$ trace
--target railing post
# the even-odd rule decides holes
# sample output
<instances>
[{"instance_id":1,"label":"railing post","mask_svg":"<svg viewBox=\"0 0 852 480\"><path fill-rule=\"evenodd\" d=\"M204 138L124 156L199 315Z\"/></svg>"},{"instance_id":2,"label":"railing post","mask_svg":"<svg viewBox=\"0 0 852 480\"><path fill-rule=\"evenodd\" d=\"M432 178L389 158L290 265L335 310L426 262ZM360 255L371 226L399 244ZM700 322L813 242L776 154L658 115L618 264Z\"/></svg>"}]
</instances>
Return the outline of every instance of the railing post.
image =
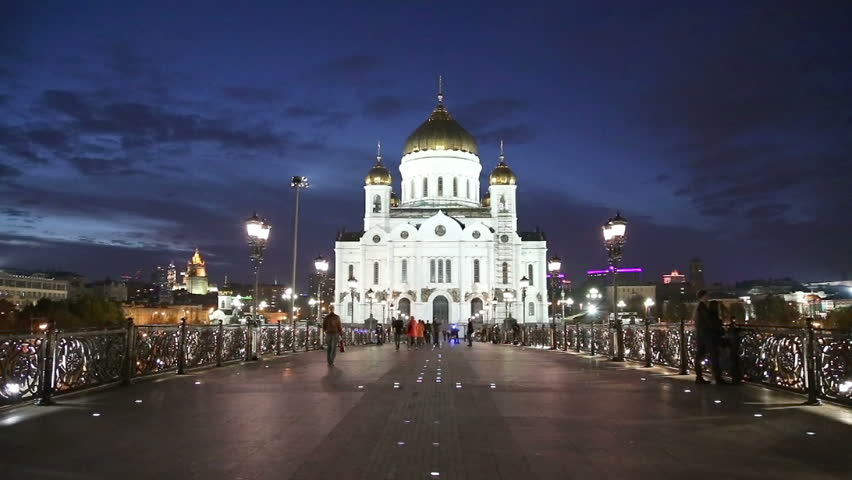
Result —
<instances>
[{"instance_id":1,"label":"railing post","mask_svg":"<svg viewBox=\"0 0 852 480\"><path fill-rule=\"evenodd\" d=\"M132 317L127 317L126 322L125 355L125 364L122 373L122 385L126 385L130 384L135 371L136 357L135 359L136 350L135 346L136 342L136 329Z\"/></svg>"},{"instance_id":2,"label":"railing post","mask_svg":"<svg viewBox=\"0 0 852 480\"><path fill-rule=\"evenodd\" d=\"M575 325L576 329L575 348L576 352L580 352L581 351L580 338L580 333L581 331L579 319ZM567 348L566 346L566 350L567 352Z\"/></svg>"},{"instance_id":3,"label":"railing post","mask_svg":"<svg viewBox=\"0 0 852 480\"><path fill-rule=\"evenodd\" d=\"M43 345L43 362L40 381L41 393L40 398L36 401L37 405L45 406L54 405L52 399L54 384L54 358L56 346L56 325L54 319L48 319Z\"/></svg>"},{"instance_id":4,"label":"railing post","mask_svg":"<svg viewBox=\"0 0 852 480\"><path fill-rule=\"evenodd\" d=\"M305 336L305 352L309 352L310 340L310 327L306 321Z\"/></svg>"},{"instance_id":5,"label":"railing post","mask_svg":"<svg viewBox=\"0 0 852 480\"><path fill-rule=\"evenodd\" d=\"M280 318L277 323L276 340L276 355L280 356L281 354L281 333L282 331Z\"/></svg>"},{"instance_id":6,"label":"railing post","mask_svg":"<svg viewBox=\"0 0 852 480\"><path fill-rule=\"evenodd\" d=\"M646 317L644 324L644 338L645 360L645 367L652 367L651 344L651 338L649 324Z\"/></svg>"},{"instance_id":7,"label":"railing post","mask_svg":"<svg viewBox=\"0 0 852 480\"><path fill-rule=\"evenodd\" d=\"M732 369L731 373L732 383L736 385L740 384L742 380L742 360L740 356L740 329L736 324L734 319L732 319L730 329L730 344L731 366Z\"/></svg>"},{"instance_id":8,"label":"railing post","mask_svg":"<svg viewBox=\"0 0 852 480\"><path fill-rule=\"evenodd\" d=\"M815 329L813 323L813 318L806 318L806 332L805 361L808 398L806 403L809 405L819 405L820 401L818 397L819 390L818 379L816 368L816 362L817 358L816 353Z\"/></svg>"},{"instance_id":9,"label":"railing post","mask_svg":"<svg viewBox=\"0 0 852 480\"><path fill-rule=\"evenodd\" d=\"M679 332L680 330L680 364L679 375L686 375L688 362L687 358L688 352L688 343L686 337L685 323L685 319L681 318L680 321Z\"/></svg>"},{"instance_id":10,"label":"railing post","mask_svg":"<svg viewBox=\"0 0 852 480\"><path fill-rule=\"evenodd\" d=\"M223 322L220 318L218 325L217 333L216 356L216 366L220 368L223 364L224 337L224 329Z\"/></svg>"},{"instance_id":11,"label":"railing post","mask_svg":"<svg viewBox=\"0 0 852 480\"><path fill-rule=\"evenodd\" d=\"M250 361L254 359L253 345L254 341L253 328L253 320L246 320L246 354L245 361Z\"/></svg>"},{"instance_id":12,"label":"railing post","mask_svg":"<svg viewBox=\"0 0 852 480\"><path fill-rule=\"evenodd\" d=\"M596 353L596 347L594 338L595 336L595 330L594 323L592 323L590 327L589 338L590 336L590 355L594 356Z\"/></svg>"},{"instance_id":13,"label":"railing post","mask_svg":"<svg viewBox=\"0 0 852 480\"><path fill-rule=\"evenodd\" d=\"M179 334L177 368L177 374L181 375L185 374L186 348L186 318L180 318Z\"/></svg>"}]
</instances>

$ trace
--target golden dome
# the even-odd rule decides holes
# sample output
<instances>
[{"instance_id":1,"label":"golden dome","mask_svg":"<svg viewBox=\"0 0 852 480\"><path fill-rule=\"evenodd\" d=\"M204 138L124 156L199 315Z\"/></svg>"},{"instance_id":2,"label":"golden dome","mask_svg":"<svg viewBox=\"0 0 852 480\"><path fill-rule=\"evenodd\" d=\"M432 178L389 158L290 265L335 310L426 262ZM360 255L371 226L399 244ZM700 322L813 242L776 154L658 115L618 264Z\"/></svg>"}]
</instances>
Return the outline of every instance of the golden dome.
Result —
<instances>
[{"instance_id":1,"label":"golden dome","mask_svg":"<svg viewBox=\"0 0 852 480\"><path fill-rule=\"evenodd\" d=\"M390 206L393 208L399 207L399 200L397 196L394 192L391 192L390 199Z\"/></svg>"},{"instance_id":2,"label":"golden dome","mask_svg":"<svg viewBox=\"0 0 852 480\"><path fill-rule=\"evenodd\" d=\"M486 192L485 196L482 198L481 202L483 207L490 207L491 205L491 201L490 192Z\"/></svg>"},{"instance_id":3,"label":"golden dome","mask_svg":"<svg viewBox=\"0 0 852 480\"><path fill-rule=\"evenodd\" d=\"M365 185L392 185L392 177L390 171L382 164L381 147L381 142L378 142L377 150L376 163L370 170L365 178Z\"/></svg>"},{"instance_id":4,"label":"golden dome","mask_svg":"<svg viewBox=\"0 0 852 480\"><path fill-rule=\"evenodd\" d=\"M392 185L392 177L388 169L379 161L372 167L365 178L366 185Z\"/></svg>"},{"instance_id":5,"label":"golden dome","mask_svg":"<svg viewBox=\"0 0 852 480\"><path fill-rule=\"evenodd\" d=\"M434 150L462 151L478 155L478 148L475 138L460 125L450 114L443 105L443 94L439 92L438 99L438 104L430 116L406 139L403 155L419 151Z\"/></svg>"},{"instance_id":6,"label":"golden dome","mask_svg":"<svg viewBox=\"0 0 852 480\"><path fill-rule=\"evenodd\" d=\"M490 185L516 185L517 181L517 177L505 162L505 157L503 147L503 142L501 139L500 146L500 153L499 157L500 161L490 175Z\"/></svg>"}]
</instances>

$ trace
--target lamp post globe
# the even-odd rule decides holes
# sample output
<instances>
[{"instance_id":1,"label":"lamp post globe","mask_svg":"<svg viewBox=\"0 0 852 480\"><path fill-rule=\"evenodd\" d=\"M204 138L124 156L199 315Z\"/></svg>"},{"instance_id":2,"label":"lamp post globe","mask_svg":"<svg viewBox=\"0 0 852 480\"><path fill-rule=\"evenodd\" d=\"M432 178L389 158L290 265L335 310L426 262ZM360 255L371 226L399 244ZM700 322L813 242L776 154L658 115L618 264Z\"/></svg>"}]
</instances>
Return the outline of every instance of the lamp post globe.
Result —
<instances>
[{"instance_id":1,"label":"lamp post globe","mask_svg":"<svg viewBox=\"0 0 852 480\"><path fill-rule=\"evenodd\" d=\"M256 212L246 220L245 226L250 253L250 258L254 268L254 287L252 317L252 321L248 325L249 341L247 342L246 355L246 360L257 360L257 343L260 336L254 332L253 326L258 325L259 307L259 271L263 260L263 256L268 240L271 229L271 225L267 220L262 218Z\"/></svg>"},{"instance_id":2,"label":"lamp post globe","mask_svg":"<svg viewBox=\"0 0 852 480\"><path fill-rule=\"evenodd\" d=\"M317 287L317 317L316 321L318 326L320 345L323 341L322 320L322 290L326 281L326 277L329 267L329 263L321 254L315 258L314 263L315 269L318 276Z\"/></svg>"},{"instance_id":3,"label":"lamp post globe","mask_svg":"<svg viewBox=\"0 0 852 480\"><path fill-rule=\"evenodd\" d=\"M350 290L350 300L351 304L350 317L350 323L354 323L355 298L355 294L358 287L358 280L353 276L348 279L348 286Z\"/></svg>"},{"instance_id":4,"label":"lamp post globe","mask_svg":"<svg viewBox=\"0 0 852 480\"><path fill-rule=\"evenodd\" d=\"M526 318L526 300L525 302L527 289L529 287L530 283L529 279L525 276L520 279L519 285L521 289L522 311L522 316L523 318L522 323L526 323L527 319Z\"/></svg>"},{"instance_id":5,"label":"lamp post globe","mask_svg":"<svg viewBox=\"0 0 852 480\"><path fill-rule=\"evenodd\" d=\"M612 306L614 314L615 340L615 350L612 357L612 361L624 361L623 325L618 315L618 289L617 282L618 264L622 258L622 250L626 241L627 225L628 221L617 212L615 216L609 218L602 228L605 249L606 249L612 275L612 283L613 291Z\"/></svg>"},{"instance_id":6,"label":"lamp post globe","mask_svg":"<svg viewBox=\"0 0 852 480\"><path fill-rule=\"evenodd\" d=\"M654 300L649 297L645 299L644 303L645 311L645 323L648 323L650 315L650 308L655 304Z\"/></svg>"}]
</instances>

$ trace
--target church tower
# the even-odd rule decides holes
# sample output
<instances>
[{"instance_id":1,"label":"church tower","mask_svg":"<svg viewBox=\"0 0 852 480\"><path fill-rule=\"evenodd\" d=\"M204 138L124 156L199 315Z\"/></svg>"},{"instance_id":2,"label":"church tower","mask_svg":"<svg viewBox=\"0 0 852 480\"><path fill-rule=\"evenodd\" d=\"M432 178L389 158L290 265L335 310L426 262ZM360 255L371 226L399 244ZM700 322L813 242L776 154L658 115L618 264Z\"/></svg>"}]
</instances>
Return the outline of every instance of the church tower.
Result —
<instances>
[{"instance_id":1,"label":"church tower","mask_svg":"<svg viewBox=\"0 0 852 480\"><path fill-rule=\"evenodd\" d=\"M375 226L379 226L383 228L388 228L389 211L391 206L392 188L392 177L389 171L384 165L382 161L381 148L381 142L378 142L377 149L376 163L370 170L365 178L365 207L364 228L365 232Z\"/></svg>"},{"instance_id":2,"label":"church tower","mask_svg":"<svg viewBox=\"0 0 852 480\"><path fill-rule=\"evenodd\" d=\"M488 193L491 215L495 222L496 243L495 256L496 263L495 267L497 288L510 288L517 283L522 275L516 275L516 266L515 241L517 229L517 218L516 189L517 177L505 162L503 142L501 140L499 162L489 177L490 185Z\"/></svg>"}]
</instances>

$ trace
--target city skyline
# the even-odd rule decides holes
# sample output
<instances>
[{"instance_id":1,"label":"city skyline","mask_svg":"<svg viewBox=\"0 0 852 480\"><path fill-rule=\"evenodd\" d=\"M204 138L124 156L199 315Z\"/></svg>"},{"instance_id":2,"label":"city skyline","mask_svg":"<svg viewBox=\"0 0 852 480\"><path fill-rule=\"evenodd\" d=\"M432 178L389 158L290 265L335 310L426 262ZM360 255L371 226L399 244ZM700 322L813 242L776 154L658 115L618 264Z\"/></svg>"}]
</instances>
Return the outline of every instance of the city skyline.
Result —
<instances>
[{"instance_id":1,"label":"city skyline","mask_svg":"<svg viewBox=\"0 0 852 480\"><path fill-rule=\"evenodd\" d=\"M618 209L631 221L623 264L641 266L653 280L699 256L707 266L707 282L790 276L803 281L839 279L852 270L852 252L848 249L850 200L843 181L849 162L850 70L842 47L850 38L843 24L848 4L701 7L618 3L608 8L577 5L521 9L463 6L435 11L414 5L390 6L368 15L355 6L290 8L256 3L248 12L218 8L198 17L195 4L170 6L167 20L159 7L97 2L85 7L57 4L2 6L0 28L0 267L70 270L98 279L187 258L199 247L217 284L225 275L244 283L251 275L243 222L255 210L273 223L261 280L289 280L293 195L288 186L291 175L308 175L313 187L303 193L299 277L303 283L317 254L331 258L337 230L359 231L363 178L374 162L374 142L381 140L397 194L403 141L433 105L439 74L444 76L447 107L478 138L484 178L497 162L499 140L505 140L507 162L517 174L523 230L544 229L550 254L560 255L569 278L579 281L585 272L607 264L599 226Z\"/></svg>"}]
</instances>

